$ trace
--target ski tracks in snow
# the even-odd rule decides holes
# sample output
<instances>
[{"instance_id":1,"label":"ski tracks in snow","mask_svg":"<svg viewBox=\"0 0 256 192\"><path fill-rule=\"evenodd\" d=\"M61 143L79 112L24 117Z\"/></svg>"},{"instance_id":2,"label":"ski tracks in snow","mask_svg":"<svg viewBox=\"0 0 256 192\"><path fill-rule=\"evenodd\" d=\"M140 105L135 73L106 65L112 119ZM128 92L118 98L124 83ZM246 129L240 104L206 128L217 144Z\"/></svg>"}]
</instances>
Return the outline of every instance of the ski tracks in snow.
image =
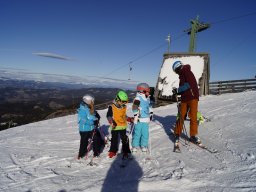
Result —
<instances>
[{"instance_id":1,"label":"ski tracks in snow","mask_svg":"<svg viewBox=\"0 0 256 192\"><path fill-rule=\"evenodd\" d=\"M10 179L8 187L2 188L3 191L17 191L23 188L22 187L22 186L32 184L36 181L53 177L56 175L51 173L52 172L48 166L50 164L59 163L57 162L57 158L49 157L42 157L36 158L35 156L31 156L23 154L10 154L10 159L12 163L13 164L5 167L2 163L0 164L2 172L1 174L1 178L6 180ZM2 185L0 188L1 189Z\"/></svg>"},{"instance_id":2,"label":"ski tracks in snow","mask_svg":"<svg viewBox=\"0 0 256 192\"><path fill-rule=\"evenodd\" d=\"M256 114L256 107L248 107L255 104L255 93L249 97L246 92L240 94L236 101L228 95L223 95L221 100L216 96L209 96L209 102L202 98L202 106L200 111L212 120L199 126L199 135L204 145L218 149L218 153L212 154L192 144L186 145L182 138L181 143L181 154L173 153L173 137L168 134L177 112L176 104L157 108L155 112L158 121L150 123L151 155L138 153L124 168L120 168L121 158L107 159L108 148L105 148L99 161L99 166L88 166L89 161L75 161L79 145L79 136L76 123L76 116L59 118L27 125L1 132L0 149L1 153L0 170L0 191L59 191L63 188L67 191L101 191L101 188L106 189L119 182L129 189L132 185L140 191L219 191L254 191L256 187L256 150L255 131L256 123L251 114ZM186 127L189 132L189 125L186 121ZM106 115L104 110L100 116ZM243 101L237 105L238 100Z\"/></svg>"}]
</instances>

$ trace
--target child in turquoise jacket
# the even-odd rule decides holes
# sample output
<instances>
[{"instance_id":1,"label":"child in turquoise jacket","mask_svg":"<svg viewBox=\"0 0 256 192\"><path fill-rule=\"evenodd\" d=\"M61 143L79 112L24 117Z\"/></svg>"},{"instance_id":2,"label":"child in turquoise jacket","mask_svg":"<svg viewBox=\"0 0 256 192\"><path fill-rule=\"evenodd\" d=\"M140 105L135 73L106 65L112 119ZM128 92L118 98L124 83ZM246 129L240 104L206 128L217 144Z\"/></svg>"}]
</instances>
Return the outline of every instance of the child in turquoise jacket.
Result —
<instances>
[{"instance_id":1,"label":"child in turquoise jacket","mask_svg":"<svg viewBox=\"0 0 256 192\"><path fill-rule=\"evenodd\" d=\"M100 117L98 113L94 109L94 99L95 98L90 95L86 95L83 97L83 101L82 101L78 110L78 116L79 132L81 137L80 142L80 146L79 150L78 159L82 158L87 156L88 151L87 146L88 148L88 141L93 138L93 147L94 157L95 157L99 156L100 152L100 142L101 144L100 138L100 134L98 130L97 129L99 123Z\"/></svg>"},{"instance_id":2,"label":"child in turquoise jacket","mask_svg":"<svg viewBox=\"0 0 256 192\"><path fill-rule=\"evenodd\" d=\"M149 122L152 120L153 112L150 101L150 88L148 84L144 83L140 83L137 87L137 94L133 102L132 109L132 110L134 114L134 124L135 124L133 137L132 140L132 153L136 152L139 147L143 152L147 152L148 150L149 130Z\"/></svg>"}]
</instances>

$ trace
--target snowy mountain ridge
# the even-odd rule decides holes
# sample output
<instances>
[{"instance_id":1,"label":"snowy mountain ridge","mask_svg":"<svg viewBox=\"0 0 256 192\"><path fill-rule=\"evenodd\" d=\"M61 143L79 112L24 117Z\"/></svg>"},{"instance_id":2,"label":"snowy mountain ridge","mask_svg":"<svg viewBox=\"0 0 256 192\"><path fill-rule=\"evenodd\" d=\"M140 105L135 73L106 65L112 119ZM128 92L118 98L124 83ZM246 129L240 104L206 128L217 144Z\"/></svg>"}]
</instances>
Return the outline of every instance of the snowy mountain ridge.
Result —
<instances>
[{"instance_id":1,"label":"snowy mountain ridge","mask_svg":"<svg viewBox=\"0 0 256 192\"><path fill-rule=\"evenodd\" d=\"M199 136L205 145L218 149L218 153L213 154L192 144L185 145L184 137L181 141L181 154L172 152L174 139L170 132L175 122L177 111L176 103L154 109L154 119L150 124L150 144L151 154L138 154L129 162L125 168L120 168L121 157L112 160L107 159L108 147L104 149L97 167L88 166L88 161L79 161L75 160L78 150L80 137L77 126L77 114L30 124L2 131L0 135L0 150L1 154L0 169L0 190L9 192L28 191L61 191L112 192L117 191L138 192L201 191L227 192L232 191L256 191L256 144L255 140L256 130L255 116L256 112L256 90L232 94L200 96L199 109L209 120L199 126ZM102 128L107 129L106 109L100 111ZM128 104L128 115L131 115L131 104ZM189 133L189 124L187 120L185 124Z\"/></svg>"},{"instance_id":2,"label":"snowy mountain ridge","mask_svg":"<svg viewBox=\"0 0 256 192\"><path fill-rule=\"evenodd\" d=\"M55 74L37 73L19 70L14 70L0 69L0 80L23 80L39 82L50 83L55 83L70 84L74 86L79 86L79 88L84 87L99 87L103 88L105 87L116 88L129 89L134 90L138 82L137 81L116 79L110 78L97 77L89 76L82 77L76 76L67 75Z\"/></svg>"}]
</instances>

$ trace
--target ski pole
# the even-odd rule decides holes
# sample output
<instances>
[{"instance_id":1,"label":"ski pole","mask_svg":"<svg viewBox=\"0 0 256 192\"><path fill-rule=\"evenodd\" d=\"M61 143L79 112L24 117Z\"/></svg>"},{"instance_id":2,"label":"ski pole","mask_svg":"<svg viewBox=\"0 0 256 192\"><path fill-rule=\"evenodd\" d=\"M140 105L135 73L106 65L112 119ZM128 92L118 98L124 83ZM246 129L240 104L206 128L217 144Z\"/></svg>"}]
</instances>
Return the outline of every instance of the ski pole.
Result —
<instances>
[{"instance_id":1,"label":"ski pole","mask_svg":"<svg viewBox=\"0 0 256 192\"><path fill-rule=\"evenodd\" d=\"M180 124L182 124L182 129L187 137L188 138L187 130L186 129L184 119L181 114L180 105L180 103L179 103L177 95L176 94L176 99L178 111L178 116L180 119ZM186 139L185 142L189 140L187 139Z\"/></svg>"},{"instance_id":2,"label":"ski pole","mask_svg":"<svg viewBox=\"0 0 256 192\"><path fill-rule=\"evenodd\" d=\"M131 123L131 130L129 134L129 136L132 135L134 128L134 123Z\"/></svg>"},{"instance_id":3,"label":"ski pole","mask_svg":"<svg viewBox=\"0 0 256 192\"><path fill-rule=\"evenodd\" d=\"M102 127L103 126L99 125L99 129L102 141L103 140L104 140L104 144L108 143L107 142L107 139L105 134L102 129Z\"/></svg>"},{"instance_id":4,"label":"ski pole","mask_svg":"<svg viewBox=\"0 0 256 192\"><path fill-rule=\"evenodd\" d=\"M151 146L151 139L150 126L149 128L149 154L151 157L151 149L152 151Z\"/></svg>"},{"instance_id":5,"label":"ski pole","mask_svg":"<svg viewBox=\"0 0 256 192\"><path fill-rule=\"evenodd\" d=\"M94 129L92 134L92 138L91 136L90 141L88 145L87 146L87 152L85 158L86 160L88 157L89 152L91 149L91 147L93 143L93 139L95 134L96 134L96 129Z\"/></svg>"},{"instance_id":6,"label":"ski pole","mask_svg":"<svg viewBox=\"0 0 256 192\"><path fill-rule=\"evenodd\" d=\"M131 126L131 130L128 136L129 142L129 146L131 146L131 141L132 143L131 139L132 141L132 135L134 128L134 123L130 123L129 125Z\"/></svg>"}]
</instances>

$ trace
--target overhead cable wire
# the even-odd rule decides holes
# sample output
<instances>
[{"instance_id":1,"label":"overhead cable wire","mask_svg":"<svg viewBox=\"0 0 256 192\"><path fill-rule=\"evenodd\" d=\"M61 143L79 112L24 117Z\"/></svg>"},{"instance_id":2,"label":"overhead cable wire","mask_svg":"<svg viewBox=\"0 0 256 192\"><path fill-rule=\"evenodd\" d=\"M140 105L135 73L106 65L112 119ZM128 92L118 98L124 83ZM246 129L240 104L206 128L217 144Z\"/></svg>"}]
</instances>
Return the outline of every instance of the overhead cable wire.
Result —
<instances>
[{"instance_id":1,"label":"overhead cable wire","mask_svg":"<svg viewBox=\"0 0 256 192\"><path fill-rule=\"evenodd\" d=\"M160 45L151 50L144 54L140 56L138 56L138 57L123 65L113 70L107 74L103 75L103 77L107 77L113 73L129 65L129 66L133 63L147 56L165 46L166 46L166 43L164 43ZM184 34L179 35L176 39L175 37L174 40L180 39L181 38L187 34L182 33Z\"/></svg>"},{"instance_id":2,"label":"overhead cable wire","mask_svg":"<svg viewBox=\"0 0 256 192\"><path fill-rule=\"evenodd\" d=\"M222 60L227 59L232 56L233 53L242 47L245 43L246 42L250 41L248 40L255 36L256 32L254 32L246 36L243 36L244 38L235 44L230 50L226 51L225 55L224 53L225 56L220 57L222 58L218 58L216 59L218 63L219 62Z\"/></svg>"},{"instance_id":3,"label":"overhead cable wire","mask_svg":"<svg viewBox=\"0 0 256 192\"><path fill-rule=\"evenodd\" d=\"M216 24L229 21L232 20L239 19L245 17L251 16L252 15L256 15L256 12L251 12L253 13L248 13L243 15L231 17L231 18L224 19L210 23L212 24Z\"/></svg>"},{"instance_id":4,"label":"overhead cable wire","mask_svg":"<svg viewBox=\"0 0 256 192\"><path fill-rule=\"evenodd\" d=\"M107 77L113 73L123 68L123 67L127 67L125 66L130 65L136 61L137 61L146 56L157 50L161 48L165 45L167 44L165 43L163 44L162 44L159 46L140 56L125 64L113 70L107 74L104 75L104 77Z\"/></svg>"},{"instance_id":5,"label":"overhead cable wire","mask_svg":"<svg viewBox=\"0 0 256 192\"><path fill-rule=\"evenodd\" d=\"M130 66L135 62L147 56L161 48L165 46L167 44L165 43L164 43L160 45L146 53L140 56L121 66L102 76L104 78L105 76L105 78L109 76L115 72L129 65ZM225 19L223 19L218 21L212 22L209 24L213 25L224 22L227 22L232 20L239 19L245 17L251 16L252 15L256 15L256 12L252 12L250 13L249 13L237 16L232 17ZM186 35L188 34L185 32L183 33L176 38L175 38L171 41L174 41L181 38Z\"/></svg>"}]
</instances>

